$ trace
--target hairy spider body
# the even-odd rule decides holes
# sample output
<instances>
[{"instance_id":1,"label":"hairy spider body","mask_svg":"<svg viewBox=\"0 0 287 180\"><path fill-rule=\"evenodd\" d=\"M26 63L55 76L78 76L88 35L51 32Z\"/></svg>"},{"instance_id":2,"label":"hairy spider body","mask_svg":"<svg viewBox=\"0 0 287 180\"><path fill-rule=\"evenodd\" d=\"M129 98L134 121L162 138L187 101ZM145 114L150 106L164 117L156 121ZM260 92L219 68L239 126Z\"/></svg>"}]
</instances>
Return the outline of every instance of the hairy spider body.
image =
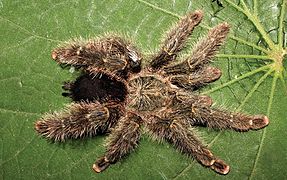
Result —
<instances>
[{"instance_id":1,"label":"hairy spider body","mask_svg":"<svg viewBox=\"0 0 287 180\"><path fill-rule=\"evenodd\" d=\"M268 125L269 121L267 117L263 115L252 116L239 113L230 112L212 107L212 100L209 96L195 94L195 90L220 78L221 74L220 70L208 64L224 41L229 31L229 25L225 23L220 24L210 30L207 36L199 41L193 49L191 56L180 62L175 62L177 55L184 47L185 43L195 27L199 24L202 18L202 11L195 11L194 13L190 13L180 20L176 26L169 32L159 52L153 56L151 62L143 70L141 66L141 55L138 51L130 42L114 36L82 42L76 41L55 49L52 53L52 58L60 64L68 64L82 69L83 73L73 82L64 82L63 89L67 91L62 95L71 97L74 102L62 112L49 114L41 118L35 125L36 131L45 137L55 141L64 141L69 138L80 138L88 136L93 136L104 133L109 133L106 153L94 163L93 170L97 172L103 171L111 164L115 163L136 148L143 132L147 133L157 140L166 140L182 153L194 158L203 165L221 174L228 174L229 166L223 161L215 156L211 152L201 141L192 127L198 125L219 129L233 129L239 131L247 131L251 129L259 129Z\"/></svg>"}]
</instances>

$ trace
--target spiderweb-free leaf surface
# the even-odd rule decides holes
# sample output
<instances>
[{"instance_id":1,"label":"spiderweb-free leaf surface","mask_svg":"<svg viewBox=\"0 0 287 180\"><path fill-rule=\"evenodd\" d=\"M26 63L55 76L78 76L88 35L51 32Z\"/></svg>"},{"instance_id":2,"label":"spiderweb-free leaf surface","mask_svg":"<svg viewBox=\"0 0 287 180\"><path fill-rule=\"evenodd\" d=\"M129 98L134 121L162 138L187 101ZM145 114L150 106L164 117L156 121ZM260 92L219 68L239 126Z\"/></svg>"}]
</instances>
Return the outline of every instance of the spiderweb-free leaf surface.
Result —
<instances>
[{"instance_id":1,"label":"spiderweb-free leaf surface","mask_svg":"<svg viewBox=\"0 0 287 180\"><path fill-rule=\"evenodd\" d=\"M286 177L287 145L286 135L287 123L286 113L287 109L286 70L287 64L286 51L286 0L267 0L263 1L255 0L222 0L223 8L208 0L181 1L169 0L158 1L154 0L145 0L61 1L16 1L0 0L0 64L0 169L0 179L188 179L192 178L197 179L221 178L232 179L282 179ZM178 153L173 147L166 143L159 144L150 140L147 136L143 137L137 150L129 156L100 174L96 174L91 170L91 166L97 158L104 153L104 136L83 140L70 141L60 144L53 144L37 136L33 128L33 123L46 112L59 110L70 101L61 96L61 84L64 80L75 78L76 74L61 69L50 57L50 51L63 41L82 36L86 38L101 35L107 32L118 32L133 38L138 47L146 54L154 53L159 46L162 32L163 33L185 13L197 9L201 9L206 13L201 26L196 29L190 41L191 45L211 27L221 22L226 21L232 25L232 31L226 44L221 50L213 65L221 68L223 72L222 79L201 91L213 97L216 106L222 106L232 110L239 110L254 114L265 114L269 116L270 125L263 130L244 133L229 131L217 131L198 128L206 142L215 154L225 160L231 167L230 173L226 176L221 176ZM190 45L184 53L190 53Z\"/></svg>"}]
</instances>

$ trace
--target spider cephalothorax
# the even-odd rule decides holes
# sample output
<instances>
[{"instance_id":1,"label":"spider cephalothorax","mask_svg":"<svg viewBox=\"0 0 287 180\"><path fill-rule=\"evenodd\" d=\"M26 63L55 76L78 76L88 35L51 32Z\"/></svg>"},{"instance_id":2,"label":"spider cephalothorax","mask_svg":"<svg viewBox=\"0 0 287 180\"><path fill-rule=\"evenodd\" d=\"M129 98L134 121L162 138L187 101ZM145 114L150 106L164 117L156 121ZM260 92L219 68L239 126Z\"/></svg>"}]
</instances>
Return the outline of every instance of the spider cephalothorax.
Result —
<instances>
[{"instance_id":1,"label":"spider cephalothorax","mask_svg":"<svg viewBox=\"0 0 287 180\"><path fill-rule=\"evenodd\" d=\"M145 68L141 69L141 55L136 48L127 41L115 36L86 41L75 41L52 51L52 58L60 64L66 64L75 66L82 70L82 74L73 82L64 82L63 89L69 91L62 94L71 97L74 102L62 112L49 114L41 118L35 125L36 131L45 137L55 141L64 141L69 138L80 138L105 133L110 133L108 140L106 153L92 167L97 172L101 172L111 164L115 163L136 148L143 132L152 135L155 139L167 141L184 154L193 157L201 164L221 174L229 173L229 167L225 162L214 156L208 148L202 143L193 130L192 126L200 125L218 129L233 129L239 131L245 131L263 128L269 123L268 117L261 115L253 116L230 112L212 107L212 101L209 96L195 94L195 90L220 78L222 71L208 64L224 41L229 31L229 25L225 23L220 24L210 30L207 36L199 41L195 46L190 56L180 62L175 62L177 55L183 48L189 36L202 19L202 11L186 14L167 35L159 52L152 57L150 62Z\"/></svg>"}]
</instances>

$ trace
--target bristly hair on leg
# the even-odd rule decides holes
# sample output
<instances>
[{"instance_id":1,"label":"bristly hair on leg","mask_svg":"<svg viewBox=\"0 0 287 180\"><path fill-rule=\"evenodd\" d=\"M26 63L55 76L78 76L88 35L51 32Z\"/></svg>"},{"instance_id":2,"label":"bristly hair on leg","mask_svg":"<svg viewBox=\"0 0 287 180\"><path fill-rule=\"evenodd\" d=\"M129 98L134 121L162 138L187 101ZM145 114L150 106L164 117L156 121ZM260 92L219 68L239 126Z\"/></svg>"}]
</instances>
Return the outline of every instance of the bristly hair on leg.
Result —
<instances>
[{"instance_id":1,"label":"bristly hair on leg","mask_svg":"<svg viewBox=\"0 0 287 180\"><path fill-rule=\"evenodd\" d=\"M225 38L226 38L229 31L230 27L227 23L223 23L211 29L206 37L202 39L193 47L193 51L191 55L184 61L183 62L172 65L165 67L164 66L164 71L167 75L172 74L188 74L199 70L208 64L215 55L219 49L219 48L224 42Z\"/></svg>"},{"instance_id":2,"label":"bristly hair on leg","mask_svg":"<svg viewBox=\"0 0 287 180\"><path fill-rule=\"evenodd\" d=\"M196 103L191 105L191 112L190 117L192 117L193 124L201 125L205 125L211 128L216 129L233 129L237 131L244 131L261 129L269 124L269 120L267 116L261 115L257 115L253 116L240 113L234 113L219 109L213 108L206 106L201 105L203 104L196 104Z\"/></svg>"},{"instance_id":3,"label":"bristly hair on leg","mask_svg":"<svg viewBox=\"0 0 287 180\"><path fill-rule=\"evenodd\" d=\"M216 26L209 31L207 37L203 39L197 43L193 50L192 54L188 60L189 65L192 70L196 69L199 66L203 66L208 63L209 63L211 59L213 59L219 48L224 42L230 29L230 25L227 23L223 23Z\"/></svg>"},{"instance_id":4,"label":"bristly hair on leg","mask_svg":"<svg viewBox=\"0 0 287 180\"><path fill-rule=\"evenodd\" d=\"M206 146L202 144L198 137L191 129L190 125L186 122L179 119L172 119L158 117L154 116L156 117L151 118L147 126L148 132L154 137L160 140L164 139L173 145L177 149L184 154L194 158L203 165L212 169L217 172L221 174L228 174L230 167L223 161L214 156L211 152Z\"/></svg>"},{"instance_id":5,"label":"bristly hair on leg","mask_svg":"<svg viewBox=\"0 0 287 180\"><path fill-rule=\"evenodd\" d=\"M176 58L178 52L180 52L183 48L188 38L191 34L193 30L200 22L204 14L200 11L196 11L193 13L191 13L182 18L176 26L167 34L167 38L164 40L163 45L160 51L153 59L150 64L150 67L154 70L160 69L160 68Z\"/></svg>"},{"instance_id":6,"label":"bristly hair on leg","mask_svg":"<svg viewBox=\"0 0 287 180\"><path fill-rule=\"evenodd\" d=\"M204 67L199 70L192 73L188 75L185 74L173 75L169 77L171 83L179 87L191 90L195 90L209 83L213 82L217 80L221 77L221 73L220 69L209 66L205 67Z\"/></svg>"},{"instance_id":7,"label":"bristly hair on leg","mask_svg":"<svg viewBox=\"0 0 287 180\"><path fill-rule=\"evenodd\" d=\"M135 149L138 144L140 137L141 133L140 130L140 126L142 123L142 119L138 116L137 115L132 113L128 113L127 116L123 117L119 122L118 126L113 130L108 139L107 148L105 155L97 160L93 166L93 170L98 173L106 169L110 164L114 164L124 156L128 154L133 150Z\"/></svg>"},{"instance_id":8,"label":"bristly hair on leg","mask_svg":"<svg viewBox=\"0 0 287 180\"><path fill-rule=\"evenodd\" d=\"M107 37L96 39L88 40L86 41L82 40L78 41L78 40L59 47L52 51L52 59L53 59L60 64L67 64L81 67L85 69L89 67L98 69L107 70L111 72L116 73L126 79L128 75L126 73L136 73L140 70L141 62L141 56L137 49L128 41L116 36Z\"/></svg>"},{"instance_id":9,"label":"bristly hair on leg","mask_svg":"<svg viewBox=\"0 0 287 180\"><path fill-rule=\"evenodd\" d=\"M98 102L89 103L85 102L81 102L79 103L74 103L67 107L64 111L60 112L55 112L51 114L46 115L36 122L35 127L36 131L43 136L54 141L64 141L67 139L74 139L93 136L104 133L110 130L111 126L112 128L118 120L119 116L122 114L121 109L118 104L110 104L102 105ZM111 110L113 114L109 114Z\"/></svg>"}]
</instances>

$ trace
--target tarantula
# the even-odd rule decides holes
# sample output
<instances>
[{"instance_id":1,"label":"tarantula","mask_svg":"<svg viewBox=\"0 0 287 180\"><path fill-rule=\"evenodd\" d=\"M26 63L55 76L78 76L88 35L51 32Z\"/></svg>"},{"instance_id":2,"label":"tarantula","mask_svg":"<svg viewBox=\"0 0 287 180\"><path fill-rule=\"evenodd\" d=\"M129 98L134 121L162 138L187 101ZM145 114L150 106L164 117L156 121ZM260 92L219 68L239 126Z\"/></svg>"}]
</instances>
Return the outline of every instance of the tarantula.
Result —
<instances>
[{"instance_id":1,"label":"tarantula","mask_svg":"<svg viewBox=\"0 0 287 180\"><path fill-rule=\"evenodd\" d=\"M213 155L207 146L203 144L192 127L197 125L220 129L231 129L239 131L244 131L260 129L268 125L269 121L267 117L263 115L252 116L219 109L212 107L212 100L209 96L195 94L195 90L220 78L221 74L220 69L210 66L209 63L225 40L230 28L227 23L220 24L210 30L207 36L199 41L194 47L191 55L180 62L175 62L179 52L185 47L186 42L194 29L202 20L203 14L199 9L183 17L169 32L163 42L160 51L152 56L149 64L142 70L141 63L141 54L130 42L119 37L114 36L95 39L84 42L76 41L55 49L52 53L52 59L59 63L74 66L82 70L82 74L73 82L64 82L63 89L68 91L62 94L71 98L74 102L63 111L46 115L34 124L36 131L43 136L54 141L64 141L68 139L74 139L93 136L105 133L110 133L108 140L105 154L96 161L92 167L95 172L101 172L128 154L136 148L143 132L147 133L157 140L166 140L182 153L195 159L204 166L208 167L221 174L229 173L229 167L224 161Z\"/></svg>"}]
</instances>

